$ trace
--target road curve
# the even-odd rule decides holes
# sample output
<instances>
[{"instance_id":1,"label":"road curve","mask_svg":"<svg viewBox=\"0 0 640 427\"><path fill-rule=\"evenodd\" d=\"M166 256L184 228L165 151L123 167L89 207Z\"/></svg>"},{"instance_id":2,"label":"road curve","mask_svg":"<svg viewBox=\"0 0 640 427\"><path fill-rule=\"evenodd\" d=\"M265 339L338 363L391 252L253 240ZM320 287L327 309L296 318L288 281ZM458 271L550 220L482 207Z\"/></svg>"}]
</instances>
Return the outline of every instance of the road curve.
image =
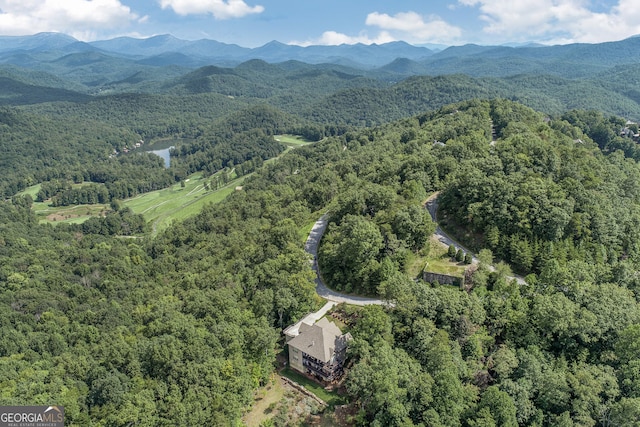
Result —
<instances>
[{"instance_id":1,"label":"road curve","mask_svg":"<svg viewBox=\"0 0 640 427\"><path fill-rule=\"evenodd\" d=\"M462 245L444 232L437 222L437 213L438 203L437 198L440 192L436 192L428 198L425 204L425 207L429 212L433 220L436 224L436 228L433 235L444 245L447 246L453 245L457 250L461 248L463 252L474 254ZM521 276L517 275L507 276L507 279L514 279L521 285L525 285L526 283L525 279ZM472 263L476 265L480 261L474 256L472 256ZM495 271L495 267L491 265L489 268L491 271Z\"/></svg>"},{"instance_id":2,"label":"road curve","mask_svg":"<svg viewBox=\"0 0 640 427\"><path fill-rule=\"evenodd\" d=\"M425 206L431 215L432 221L436 223L436 228L434 232L434 235L439 242L448 247L452 244L456 249L456 251L461 248L463 252L472 254L472 262L475 264L479 263L479 261L474 255L473 257L473 253L463 246L463 245L456 241L444 232L439 225L436 218L438 205L437 196L440 194L437 192L427 199Z\"/></svg>"},{"instance_id":3,"label":"road curve","mask_svg":"<svg viewBox=\"0 0 640 427\"><path fill-rule=\"evenodd\" d=\"M319 296L329 301L333 301L339 303L344 303L361 306L368 305L386 305L387 303L379 299L356 296L340 293L330 289L323 283L318 267L317 259L318 247L323 234L328 224L328 216L326 213L314 224L305 244L305 251L313 256L312 267L316 274L316 291Z\"/></svg>"},{"instance_id":4,"label":"road curve","mask_svg":"<svg viewBox=\"0 0 640 427\"><path fill-rule=\"evenodd\" d=\"M316 293L321 297L329 301L340 303L344 303L361 306L374 304L379 305L390 305L381 299L370 298L345 294L329 289L322 280L318 267L317 257L319 244L328 224L328 215L324 214L321 218L317 220L310 232L305 244L305 251L312 256L312 268L316 274ZM434 235L442 244L448 247L453 244L456 249L462 249L464 252L473 253L461 244L453 239L442 230L440 226L436 224L436 228ZM433 220L437 224L437 209L438 205L437 200L438 193L434 193L426 202L425 206L428 210ZM524 285L526 283L523 277L516 275L508 276L509 279L515 279L519 284ZM480 261L473 255L472 262L477 264ZM488 266L492 271L496 269L492 266Z\"/></svg>"}]
</instances>

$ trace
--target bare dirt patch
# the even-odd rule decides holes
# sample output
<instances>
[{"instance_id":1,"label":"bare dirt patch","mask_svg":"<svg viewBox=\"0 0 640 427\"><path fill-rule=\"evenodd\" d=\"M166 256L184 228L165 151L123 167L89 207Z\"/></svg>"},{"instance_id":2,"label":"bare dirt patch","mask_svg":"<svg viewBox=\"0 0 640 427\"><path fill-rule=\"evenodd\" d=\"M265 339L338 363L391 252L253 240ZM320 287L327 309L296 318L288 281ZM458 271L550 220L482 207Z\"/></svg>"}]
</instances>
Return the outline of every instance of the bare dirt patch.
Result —
<instances>
[{"instance_id":1,"label":"bare dirt patch","mask_svg":"<svg viewBox=\"0 0 640 427\"><path fill-rule=\"evenodd\" d=\"M274 373L267 385L258 390L251 410L245 414L242 420L248 427L260 427L297 426L301 425L308 426L323 427L328 426L347 427L351 426L350 420L353 414L353 408L347 405L335 407L335 412L300 390L296 387L292 386L277 373Z\"/></svg>"},{"instance_id":2,"label":"bare dirt patch","mask_svg":"<svg viewBox=\"0 0 640 427\"><path fill-rule=\"evenodd\" d=\"M71 214L63 215L58 213L55 213L47 215L46 219L49 221L53 222L58 221L62 221L70 219L79 217L79 215Z\"/></svg>"},{"instance_id":3,"label":"bare dirt patch","mask_svg":"<svg viewBox=\"0 0 640 427\"><path fill-rule=\"evenodd\" d=\"M321 413L323 408L316 401L285 382L279 374L274 374L268 384L257 392L253 407L243 418L243 422L249 427L275 426L320 425L322 418Z\"/></svg>"}]
</instances>

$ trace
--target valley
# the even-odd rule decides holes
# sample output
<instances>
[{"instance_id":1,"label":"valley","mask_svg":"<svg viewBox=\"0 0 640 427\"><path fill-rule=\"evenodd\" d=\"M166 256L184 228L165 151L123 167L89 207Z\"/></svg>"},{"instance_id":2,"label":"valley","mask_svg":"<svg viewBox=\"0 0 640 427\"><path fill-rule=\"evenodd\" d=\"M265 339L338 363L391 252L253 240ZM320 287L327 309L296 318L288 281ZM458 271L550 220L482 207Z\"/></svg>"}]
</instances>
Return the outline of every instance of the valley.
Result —
<instances>
[{"instance_id":1,"label":"valley","mask_svg":"<svg viewBox=\"0 0 640 427\"><path fill-rule=\"evenodd\" d=\"M234 169L226 172L231 178L226 183L222 183L222 172L206 177L199 173L192 174L182 182L174 184L170 187L145 193L122 201L123 206L130 209L136 214L142 215L147 222L151 224L154 235L175 221L180 221L195 215L207 204L220 202L234 191L241 191L241 187L244 177L236 177ZM56 223L60 222L69 223L81 223L92 217L104 216L110 208L107 204L80 204L67 207L50 207L50 201L34 202L32 208L36 216L41 222ZM293 135L276 135L274 140L285 143L290 149L311 143L303 138ZM21 192L20 196L28 195L35 199L42 185L35 185ZM175 143L173 139L163 145ZM157 148L157 142L151 148Z\"/></svg>"},{"instance_id":2,"label":"valley","mask_svg":"<svg viewBox=\"0 0 640 427\"><path fill-rule=\"evenodd\" d=\"M452 426L627 426L640 419L640 149L637 123L640 118L639 37L604 44L522 47L464 45L436 51L403 43L296 47L274 42L256 49L210 41L188 42L162 35L144 43L128 38L83 43L59 33L0 39L0 193L0 405L51 402L64 407L68 425L247 425ZM324 298L341 303L335 321L349 333L344 376L334 385L285 367L289 349L281 331L323 306ZM315 391L327 405L316 405L279 381L279 372ZM144 150L172 147L170 162Z\"/></svg>"}]
</instances>

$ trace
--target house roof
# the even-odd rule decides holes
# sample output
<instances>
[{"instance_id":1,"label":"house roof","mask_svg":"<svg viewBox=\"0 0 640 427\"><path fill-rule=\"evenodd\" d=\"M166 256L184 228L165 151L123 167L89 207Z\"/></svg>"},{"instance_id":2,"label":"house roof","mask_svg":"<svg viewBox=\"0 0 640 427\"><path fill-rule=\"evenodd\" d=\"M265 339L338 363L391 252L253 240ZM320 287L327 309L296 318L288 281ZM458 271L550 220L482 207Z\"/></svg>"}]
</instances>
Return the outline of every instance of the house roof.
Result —
<instances>
[{"instance_id":1,"label":"house roof","mask_svg":"<svg viewBox=\"0 0 640 427\"><path fill-rule=\"evenodd\" d=\"M328 321L325 317L312 325L301 323L299 330L299 335L292 339L288 344L302 351L312 357L325 363L330 362L332 355L336 352L342 351L346 346L349 334L343 335L339 328L333 323Z\"/></svg>"},{"instance_id":2,"label":"house roof","mask_svg":"<svg viewBox=\"0 0 640 427\"><path fill-rule=\"evenodd\" d=\"M336 302L328 301L321 309L314 313L310 313L297 323L289 326L282 332L290 338L296 337L299 333L301 324L313 325L315 323L321 318L333 307L337 304Z\"/></svg>"}]
</instances>

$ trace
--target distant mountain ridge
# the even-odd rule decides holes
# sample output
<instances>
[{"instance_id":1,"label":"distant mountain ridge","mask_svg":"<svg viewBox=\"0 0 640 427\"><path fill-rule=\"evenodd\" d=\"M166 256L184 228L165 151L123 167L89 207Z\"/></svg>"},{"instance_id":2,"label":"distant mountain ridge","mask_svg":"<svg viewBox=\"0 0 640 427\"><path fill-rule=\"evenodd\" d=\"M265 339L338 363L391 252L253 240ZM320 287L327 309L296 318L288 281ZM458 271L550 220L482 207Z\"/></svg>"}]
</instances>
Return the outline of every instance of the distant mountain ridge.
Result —
<instances>
[{"instance_id":1,"label":"distant mountain ridge","mask_svg":"<svg viewBox=\"0 0 640 427\"><path fill-rule=\"evenodd\" d=\"M382 66L400 57L404 57L415 60L422 60L432 55L433 51L427 48L414 46L404 42L394 42L377 45L366 45L362 44L331 46L311 46L305 47L273 41L256 48L248 48L206 39L192 41L182 40L170 35L160 35L144 39L121 37L87 43L81 42L68 35L57 33L41 33L31 36L0 36L0 61L11 53L41 54L45 52L54 53L78 53L93 50L133 59L142 60L157 56L171 57L167 54L180 54L188 56L199 66L212 64L221 65L236 65L251 59L262 59L268 62L281 62L289 60L296 60L309 63L338 62L348 60L361 66L370 67Z\"/></svg>"},{"instance_id":2,"label":"distant mountain ridge","mask_svg":"<svg viewBox=\"0 0 640 427\"><path fill-rule=\"evenodd\" d=\"M265 102L317 122L330 122L352 125L372 125L465 99L501 97L519 101L531 107L550 113L560 113L572 108L590 108L638 120L640 113L640 36L610 43L549 46L484 46L476 45L452 46L437 52L400 42L375 45L295 46L273 41L255 49L209 40L188 41L165 35L142 39L124 37L86 43L64 34L43 33L23 37L0 37L0 77L4 78L0 91L0 105L29 105L60 100L85 102L87 97L124 94L148 94L174 96L221 96L236 103Z\"/></svg>"},{"instance_id":3,"label":"distant mountain ridge","mask_svg":"<svg viewBox=\"0 0 640 427\"><path fill-rule=\"evenodd\" d=\"M279 63L292 60L313 64L337 64L353 68L370 70L382 68L381 72L391 72L406 76L423 74L431 75L465 73L474 76L506 76L541 71L570 78L595 75L612 66L640 63L640 37L631 37L620 41L594 44L574 44L547 46L533 44L490 46L473 45L452 46L437 51L399 41L381 44L323 45L302 46L285 44L274 40L260 47L252 48L206 39L192 41L179 39L171 35L160 35L142 39L122 37L85 43L62 33L40 33L29 36L0 36L0 62L28 68L38 68L32 64L59 59L64 55L96 52L151 66L164 66L175 65L192 69L208 65L232 67L252 59L260 59L270 63Z\"/></svg>"}]
</instances>

